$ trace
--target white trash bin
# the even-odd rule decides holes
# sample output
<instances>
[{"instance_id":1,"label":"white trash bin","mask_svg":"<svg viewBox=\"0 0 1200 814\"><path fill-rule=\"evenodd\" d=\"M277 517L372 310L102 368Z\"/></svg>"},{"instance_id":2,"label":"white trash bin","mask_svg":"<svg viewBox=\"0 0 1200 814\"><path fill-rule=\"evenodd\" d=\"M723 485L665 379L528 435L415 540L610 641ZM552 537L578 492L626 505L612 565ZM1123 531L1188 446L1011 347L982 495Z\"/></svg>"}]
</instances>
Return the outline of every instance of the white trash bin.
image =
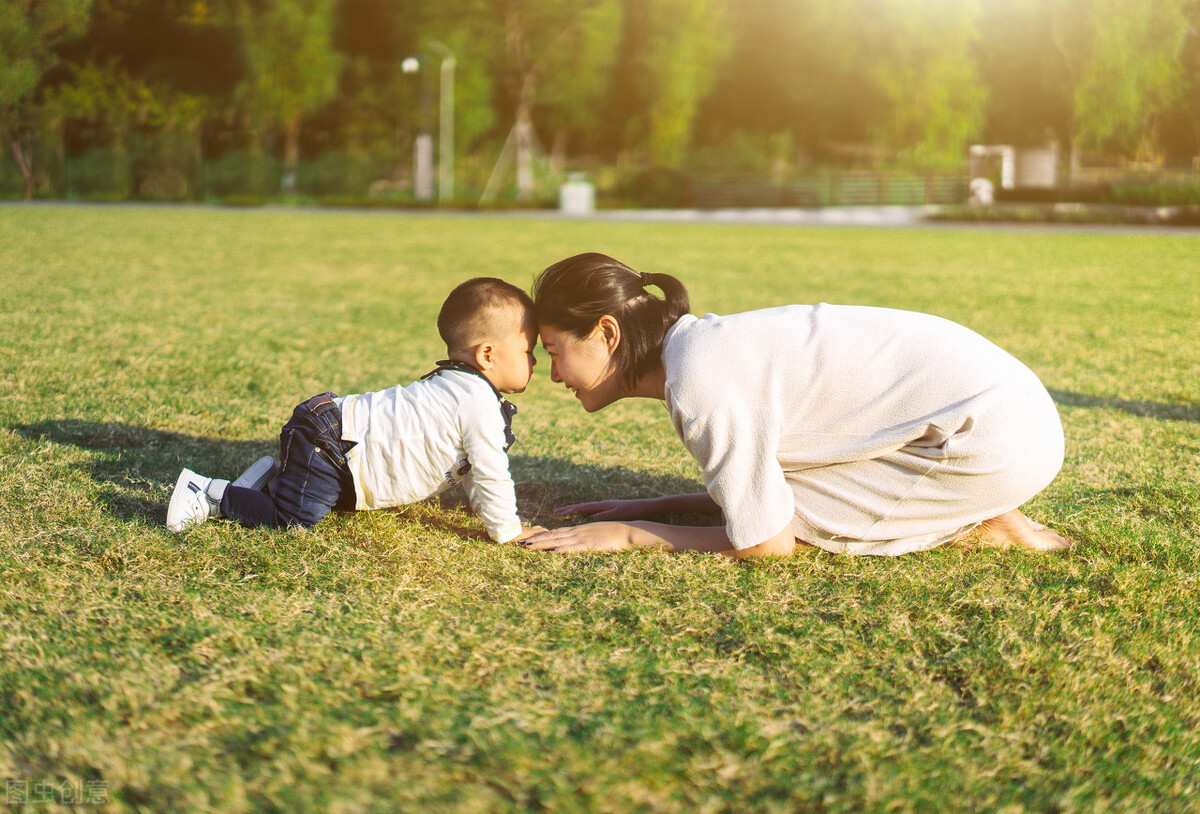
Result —
<instances>
[{"instance_id":1,"label":"white trash bin","mask_svg":"<svg viewBox=\"0 0 1200 814\"><path fill-rule=\"evenodd\" d=\"M574 177L567 182L561 185L559 191L559 209L563 214L577 216L593 214L595 210L595 189L592 183L578 177Z\"/></svg>"}]
</instances>

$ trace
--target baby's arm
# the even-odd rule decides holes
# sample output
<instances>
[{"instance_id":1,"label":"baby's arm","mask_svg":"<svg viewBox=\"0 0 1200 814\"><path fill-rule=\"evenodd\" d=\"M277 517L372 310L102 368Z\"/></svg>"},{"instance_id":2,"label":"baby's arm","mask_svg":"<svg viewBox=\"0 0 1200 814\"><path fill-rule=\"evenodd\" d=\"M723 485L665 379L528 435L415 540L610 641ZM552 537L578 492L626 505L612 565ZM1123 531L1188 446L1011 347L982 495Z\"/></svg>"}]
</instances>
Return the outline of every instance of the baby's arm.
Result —
<instances>
[{"instance_id":1,"label":"baby's arm","mask_svg":"<svg viewBox=\"0 0 1200 814\"><path fill-rule=\"evenodd\" d=\"M504 449L504 426L498 404L489 394L490 403L483 399L477 399L464 406L460 414L460 424L464 447L470 467L463 481L471 507L481 518L491 538L498 543L523 539L536 531L524 528L518 514L514 483L510 473L508 456Z\"/></svg>"},{"instance_id":2,"label":"baby's arm","mask_svg":"<svg viewBox=\"0 0 1200 814\"><path fill-rule=\"evenodd\" d=\"M474 452L468 451L471 469L464 477L463 484L471 507L484 523L490 537L496 542L510 542L527 536L517 511L514 483L509 473L506 460L501 473L500 467L487 461L487 456L480 456L477 448Z\"/></svg>"}]
</instances>

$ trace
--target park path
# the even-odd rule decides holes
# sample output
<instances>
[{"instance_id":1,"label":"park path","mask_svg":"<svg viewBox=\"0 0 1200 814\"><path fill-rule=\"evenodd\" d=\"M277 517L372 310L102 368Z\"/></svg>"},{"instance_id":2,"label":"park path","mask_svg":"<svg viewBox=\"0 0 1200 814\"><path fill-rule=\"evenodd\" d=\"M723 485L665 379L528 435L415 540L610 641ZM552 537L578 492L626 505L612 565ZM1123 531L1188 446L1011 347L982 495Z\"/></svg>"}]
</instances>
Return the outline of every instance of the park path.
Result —
<instances>
[{"instance_id":1,"label":"park path","mask_svg":"<svg viewBox=\"0 0 1200 814\"><path fill-rule=\"evenodd\" d=\"M662 209L599 209L587 214L568 214L552 209L541 209L496 211L336 207L267 205L250 209L197 203L161 203L143 202L97 203L53 200L49 201L0 201L0 207L65 207L200 208L287 212L311 211L405 217L445 216L491 218L555 219L569 221L653 222L662 223L755 224L759 225L941 229L974 229L1011 231L1154 234L1200 236L1200 227L1141 224L1047 223L932 220L931 216L938 210L938 206L856 206L812 208Z\"/></svg>"}]
</instances>

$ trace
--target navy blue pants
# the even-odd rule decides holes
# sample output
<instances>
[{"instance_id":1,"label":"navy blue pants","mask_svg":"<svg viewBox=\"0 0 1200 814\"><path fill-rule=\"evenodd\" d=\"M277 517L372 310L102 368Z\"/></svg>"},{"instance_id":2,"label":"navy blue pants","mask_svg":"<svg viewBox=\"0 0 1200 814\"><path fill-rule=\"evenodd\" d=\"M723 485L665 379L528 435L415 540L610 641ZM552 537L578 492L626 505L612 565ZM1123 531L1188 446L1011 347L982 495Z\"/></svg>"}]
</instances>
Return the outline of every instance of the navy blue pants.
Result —
<instances>
[{"instance_id":1,"label":"navy blue pants","mask_svg":"<svg viewBox=\"0 0 1200 814\"><path fill-rule=\"evenodd\" d=\"M221 504L222 514L248 527L285 528L291 526L311 527L319 522L333 509L352 510L355 506L355 491L345 454L355 444L341 440L342 424L341 410L333 400L335 394L327 392L311 398L297 406L280 433L280 452L281 470L274 483L273 494L232 485L226 489Z\"/></svg>"}]
</instances>

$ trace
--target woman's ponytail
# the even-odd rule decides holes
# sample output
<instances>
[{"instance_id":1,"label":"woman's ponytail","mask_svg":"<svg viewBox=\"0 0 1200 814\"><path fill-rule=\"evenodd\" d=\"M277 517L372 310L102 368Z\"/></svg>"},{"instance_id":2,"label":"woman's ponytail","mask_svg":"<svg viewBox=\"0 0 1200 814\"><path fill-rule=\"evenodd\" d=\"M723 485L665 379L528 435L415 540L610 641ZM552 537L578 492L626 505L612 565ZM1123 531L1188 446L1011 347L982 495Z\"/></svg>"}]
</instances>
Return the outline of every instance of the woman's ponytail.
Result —
<instances>
[{"instance_id":1,"label":"woman's ponytail","mask_svg":"<svg viewBox=\"0 0 1200 814\"><path fill-rule=\"evenodd\" d=\"M664 316L669 327L682 316L690 312L689 295L683 283L671 275L662 273L643 273L643 278L648 280L650 284L659 288L664 294L665 312Z\"/></svg>"},{"instance_id":2,"label":"woman's ponytail","mask_svg":"<svg viewBox=\"0 0 1200 814\"><path fill-rule=\"evenodd\" d=\"M599 253L584 253L563 260L549 267L538 276L533 291L537 320L581 338L590 335L602 316L609 315L617 321L622 331L622 340L615 357L622 378L630 387L661 363L661 349L666 333L676 321L690 310L688 293L683 283L671 275L658 273L640 273L612 258ZM646 290L649 285L659 288L664 294L663 299Z\"/></svg>"}]
</instances>

